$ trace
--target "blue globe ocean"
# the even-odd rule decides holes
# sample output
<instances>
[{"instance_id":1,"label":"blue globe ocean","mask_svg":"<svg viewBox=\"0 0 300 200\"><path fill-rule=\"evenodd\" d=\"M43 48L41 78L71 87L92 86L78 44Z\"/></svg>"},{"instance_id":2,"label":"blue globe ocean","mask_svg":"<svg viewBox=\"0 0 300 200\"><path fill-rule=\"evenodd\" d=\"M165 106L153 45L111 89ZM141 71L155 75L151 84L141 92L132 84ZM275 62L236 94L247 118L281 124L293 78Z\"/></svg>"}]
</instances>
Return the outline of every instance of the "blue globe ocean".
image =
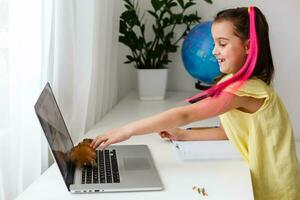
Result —
<instances>
[{"instance_id":1,"label":"blue globe ocean","mask_svg":"<svg viewBox=\"0 0 300 200\"><path fill-rule=\"evenodd\" d=\"M221 74L217 60L212 53L214 47L214 43L212 38L211 31L212 21L208 21L203 23L196 25L189 33L186 37L183 43L182 50L182 57L185 68L191 76L199 81L208 85L212 84L215 78Z\"/></svg>"}]
</instances>

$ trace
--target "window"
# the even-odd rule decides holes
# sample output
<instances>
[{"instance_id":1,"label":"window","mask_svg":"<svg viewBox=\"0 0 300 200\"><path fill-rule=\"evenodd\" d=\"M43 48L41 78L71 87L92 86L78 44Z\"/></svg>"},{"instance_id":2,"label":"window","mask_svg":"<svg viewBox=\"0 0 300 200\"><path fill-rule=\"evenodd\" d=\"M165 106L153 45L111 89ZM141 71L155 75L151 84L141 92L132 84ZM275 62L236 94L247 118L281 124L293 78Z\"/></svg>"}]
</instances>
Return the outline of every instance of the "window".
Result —
<instances>
[{"instance_id":1,"label":"window","mask_svg":"<svg viewBox=\"0 0 300 200\"><path fill-rule=\"evenodd\" d=\"M8 84L9 80L8 75L9 71L8 64L8 14L8 0L0 0L0 114L1 112L0 119L0 136L6 128L9 118L8 119L9 99L9 88Z\"/></svg>"}]
</instances>

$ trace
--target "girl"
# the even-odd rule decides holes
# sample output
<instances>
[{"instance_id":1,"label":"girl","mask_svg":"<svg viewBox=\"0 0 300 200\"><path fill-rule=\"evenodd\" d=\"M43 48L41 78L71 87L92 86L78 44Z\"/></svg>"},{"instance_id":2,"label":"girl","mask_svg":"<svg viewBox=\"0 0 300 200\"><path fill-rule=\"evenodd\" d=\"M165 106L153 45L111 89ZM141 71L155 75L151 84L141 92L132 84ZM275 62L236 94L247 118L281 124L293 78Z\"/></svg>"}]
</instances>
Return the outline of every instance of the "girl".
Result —
<instances>
[{"instance_id":1,"label":"girl","mask_svg":"<svg viewBox=\"0 0 300 200\"><path fill-rule=\"evenodd\" d=\"M217 85L187 100L193 104L172 109L145 119L140 120L112 130L96 137L90 145L94 148L105 149L108 145L126 140L132 136L156 132L160 133L161 137L176 140L200 140L231 139L248 164L251 172L255 200L300 200L300 165L297 159L292 127L286 110L282 102L270 85L274 71L269 41L267 21L261 11L255 7L224 10L218 13L212 26L212 33L215 44L213 53L218 60L221 71L224 75ZM219 114L222 126L215 128L206 128L191 130L186 130L175 128L196 121L218 116Z\"/></svg>"}]
</instances>

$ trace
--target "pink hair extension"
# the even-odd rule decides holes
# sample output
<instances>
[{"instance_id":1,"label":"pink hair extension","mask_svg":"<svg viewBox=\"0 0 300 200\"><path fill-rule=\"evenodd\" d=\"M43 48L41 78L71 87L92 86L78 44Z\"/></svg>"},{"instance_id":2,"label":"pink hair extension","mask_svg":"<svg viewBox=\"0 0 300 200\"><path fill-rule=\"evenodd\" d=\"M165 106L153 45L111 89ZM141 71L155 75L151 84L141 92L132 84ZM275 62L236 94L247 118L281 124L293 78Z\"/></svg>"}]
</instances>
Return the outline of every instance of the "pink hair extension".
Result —
<instances>
[{"instance_id":1,"label":"pink hair extension","mask_svg":"<svg viewBox=\"0 0 300 200\"><path fill-rule=\"evenodd\" d=\"M210 88L196 95L185 100L186 101L192 103L194 103L203 99L207 97L216 97L228 86L232 84L233 84L233 93L237 91L249 78L253 72L255 68L258 54L258 41L256 33L255 20L255 10L253 6L250 6L248 9L249 16L250 30L249 32L250 42L249 54L248 55L245 63L240 70L229 79Z\"/></svg>"}]
</instances>

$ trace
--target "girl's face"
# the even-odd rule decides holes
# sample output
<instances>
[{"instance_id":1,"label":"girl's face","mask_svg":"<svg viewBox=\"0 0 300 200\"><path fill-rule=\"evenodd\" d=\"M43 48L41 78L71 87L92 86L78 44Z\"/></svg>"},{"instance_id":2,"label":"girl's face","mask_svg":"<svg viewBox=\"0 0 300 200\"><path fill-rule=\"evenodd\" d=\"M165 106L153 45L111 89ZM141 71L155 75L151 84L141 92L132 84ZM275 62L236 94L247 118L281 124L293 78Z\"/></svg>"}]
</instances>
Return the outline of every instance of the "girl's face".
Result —
<instances>
[{"instance_id":1,"label":"girl's face","mask_svg":"<svg viewBox=\"0 0 300 200\"><path fill-rule=\"evenodd\" d=\"M239 37L234 34L234 25L229 21L225 20L218 22L214 22L212 26L212 34L215 45L213 52L214 56L218 59L218 62L220 67L220 71L225 74L233 74L239 71L239 70L244 64L246 60L249 48L249 44L248 40L243 42Z\"/></svg>"}]
</instances>

